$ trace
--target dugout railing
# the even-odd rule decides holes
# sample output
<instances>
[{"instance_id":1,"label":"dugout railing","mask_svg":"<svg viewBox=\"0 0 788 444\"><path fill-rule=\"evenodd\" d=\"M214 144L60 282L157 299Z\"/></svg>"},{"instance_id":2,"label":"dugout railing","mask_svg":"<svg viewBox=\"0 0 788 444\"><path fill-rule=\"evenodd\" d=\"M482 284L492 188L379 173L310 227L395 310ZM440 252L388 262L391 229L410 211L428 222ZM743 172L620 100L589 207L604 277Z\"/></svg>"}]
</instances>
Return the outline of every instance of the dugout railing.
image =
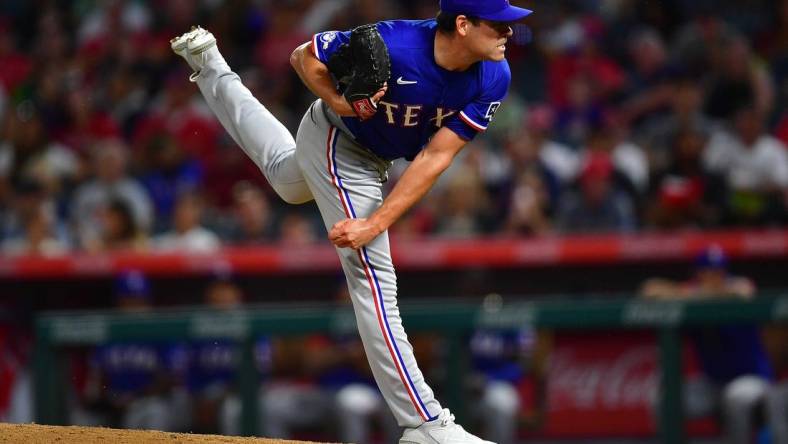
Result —
<instances>
[{"instance_id":1,"label":"dugout railing","mask_svg":"<svg viewBox=\"0 0 788 444\"><path fill-rule=\"evenodd\" d=\"M484 306L478 303L441 301L415 303L408 301L400 308L407 332L430 332L444 335L449 349L446 354L447 379L444 402L461 417L464 412L462 382L466 370L465 338L476 328L516 328L526 326L548 329L652 329L657 332L662 392L659 419L659 436L663 443L677 444L685 442L681 390L682 361L680 328L686 326L781 322L788 321L788 291L777 294L761 294L752 301L716 300L669 302L634 299L618 300L561 300L507 303L495 306ZM65 347L92 346L112 341L139 340L163 341L214 338L228 338L243 343L241 365L238 375L242 406L242 430L245 435L256 435L258 423L258 384L253 355L253 339L262 335L300 335L319 332L347 332L355 329L355 321L351 309L331 306L315 306L300 308L289 306L257 306L238 311L222 312L199 310L158 312L145 314L121 314L110 312L72 312L44 313L36 318L36 347L34 361L37 423L62 425L65 421L66 368Z\"/></svg>"}]
</instances>

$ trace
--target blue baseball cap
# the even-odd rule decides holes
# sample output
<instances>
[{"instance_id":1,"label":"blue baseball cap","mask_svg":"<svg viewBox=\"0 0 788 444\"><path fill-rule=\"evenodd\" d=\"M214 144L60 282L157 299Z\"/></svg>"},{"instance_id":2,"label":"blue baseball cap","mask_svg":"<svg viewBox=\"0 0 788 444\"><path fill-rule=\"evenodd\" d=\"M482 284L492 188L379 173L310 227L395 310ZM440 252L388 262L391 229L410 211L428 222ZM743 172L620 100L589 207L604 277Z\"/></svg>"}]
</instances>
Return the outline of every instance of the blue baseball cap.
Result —
<instances>
[{"instance_id":1,"label":"blue baseball cap","mask_svg":"<svg viewBox=\"0 0 788 444\"><path fill-rule=\"evenodd\" d=\"M440 0L440 11L448 13L461 14L486 20L501 22L513 22L521 20L532 13L534 11L510 5L509 0Z\"/></svg>"},{"instance_id":2,"label":"blue baseball cap","mask_svg":"<svg viewBox=\"0 0 788 444\"><path fill-rule=\"evenodd\" d=\"M118 298L135 298L146 299L150 297L150 287L147 279L143 273L137 270L124 270L116 277L114 285L115 296Z\"/></svg>"},{"instance_id":3,"label":"blue baseball cap","mask_svg":"<svg viewBox=\"0 0 788 444\"><path fill-rule=\"evenodd\" d=\"M695 259L695 265L697 269L705 269L726 270L728 263L728 261L724 251L719 245L711 245L698 254Z\"/></svg>"}]
</instances>

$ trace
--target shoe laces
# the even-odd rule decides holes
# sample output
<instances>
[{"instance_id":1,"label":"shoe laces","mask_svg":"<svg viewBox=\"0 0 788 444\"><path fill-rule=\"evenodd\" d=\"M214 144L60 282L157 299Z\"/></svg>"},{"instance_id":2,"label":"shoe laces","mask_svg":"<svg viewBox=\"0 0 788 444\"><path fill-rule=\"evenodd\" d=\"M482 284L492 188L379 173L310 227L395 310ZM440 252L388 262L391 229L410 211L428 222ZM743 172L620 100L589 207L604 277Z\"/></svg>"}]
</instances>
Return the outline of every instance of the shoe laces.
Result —
<instances>
[{"instance_id":1,"label":"shoe laces","mask_svg":"<svg viewBox=\"0 0 788 444\"><path fill-rule=\"evenodd\" d=\"M455 417L455 415L450 412L449 409L444 409L443 412L440 424L444 427L454 423Z\"/></svg>"},{"instance_id":2,"label":"shoe laces","mask_svg":"<svg viewBox=\"0 0 788 444\"><path fill-rule=\"evenodd\" d=\"M206 60L206 56L205 51L201 52L196 56L199 57L199 62L194 59L195 55L190 53L187 48L188 57L192 58L192 61L200 66L205 66ZM194 72L190 74L189 79L190 82L195 83L197 79L201 73L201 70ZM197 33L188 39L192 41L197 38L201 34Z\"/></svg>"}]
</instances>

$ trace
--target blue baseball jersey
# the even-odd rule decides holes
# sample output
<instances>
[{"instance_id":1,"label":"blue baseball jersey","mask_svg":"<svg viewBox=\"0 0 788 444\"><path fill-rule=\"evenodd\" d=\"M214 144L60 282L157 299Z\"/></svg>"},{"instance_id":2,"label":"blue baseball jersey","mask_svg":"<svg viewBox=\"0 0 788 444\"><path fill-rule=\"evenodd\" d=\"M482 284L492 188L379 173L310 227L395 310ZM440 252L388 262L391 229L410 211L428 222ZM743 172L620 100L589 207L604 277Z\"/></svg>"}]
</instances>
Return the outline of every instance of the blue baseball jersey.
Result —
<instances>
[{"instance_id":1,"label":"blue baseball jersey","mask_svg":"<svg viewBox=\"0 0 788 444\"><path fill-rule=\"evenodd\" d=\"M725 384L740 376L749 375L757 375L769 380L774 380L774 373L765 348L761 339L759 326L754 325L729 325L710 328L698 328L689 330L689 336L693 342L696 353L703 371L710 379L719 384Z\"/></svg>"},{"instance_id":2,"label":"blue baseball jersey","mask_svg":"<svg viewBox=\"0 0 788 444\"><path fill-rule=\"evenodd\" d=\"M344 123L358 142L383 158L391 160L399 158L413 159L440 127L448 127L466 141L474 138L477 133L486 130L507 92L512 77L507 61L484 61L476 63L464 71L449 71L439 66L434 59L434 41L437 30L436 20L400 20L379 22L377 27L388 49L391 62L391 73L386 94L378 105L378 112L365 122L353 117L342 117ZM326 63L341 44L350 42L350 32L327 31L313 35L312 50L321 62Z\"/></svg>"},{"instance_id":3,"label":"blue baseball jersey","mask_svg":"<svg viewBox=\"0 0 788 444\"><path fill-rule=\"evenodd\" d=\"M492 380L498 380L516 383L521 380L524 375L524 370L521 364L522 356L530 354L535 342L535 332L530 329L521 329L519 330L477 330L472 336L469 344L474 368Z\"/></svg>"},{"instance_id":4,"label":"blue baseball jersey","mask_svg":"<svg viewBox=\"0 0 788 444\"><path fill-rule=\"evenodd\" d=\"M198 341L192 343L187 378L187 385L190 391L197 392L218 386L230 387L234 382L240 365L241 349L236 341L226 339ZM266 376L270 374L272 363L272 353L270 339L263 337L254 342L254 359L256 369L261 376Z\"/></svg>"},{"instance_id":5,"label":"blue baseball jersey","mask_svg":"<svg viewBox=\"0 0 788 444\"><path fill-rule=\"evenodd\" d=\"M143 343L114 343L106 344L95 349L94 354L91 360L91 365L99 370L105 377L108 391L116 393L132 393L147 389L155 380L158 375L165 374L178 377L182 375L185 370L188 360L186 347L179 344L169 344Z\"/></svg>"},{"instance_id":6,"label":"blue baseball jersey","mask_svg":"<svg viewBox=\"0 0 788 444\"><path fill-rule=\"evenodd\" d=\"M227 340L207 341L198 341L192 344L191 354L187 379L187 385L190 391L199 392L218 384L228 386L232 384L239 361L239 348L234 341Z\"/></svg>"},{"instance_id":7,"label":"blue baseball jersey","mask_svg":"<svg viewBox=\"0 0 788 444\"><path fill-rule=\"evenodd\" d=\"M349 384L362 384L374 386L374 382L368 375L360 373L358 369L350 362L343 362L341 364L325 370L316 377L316 383L321 387L332 390L337 390ZM354 347L362 347L360 340L356 334L342 334L329 337L322 337L332 346L339 350L344 349L350 349Z\"/></svg>"}]
</instances>

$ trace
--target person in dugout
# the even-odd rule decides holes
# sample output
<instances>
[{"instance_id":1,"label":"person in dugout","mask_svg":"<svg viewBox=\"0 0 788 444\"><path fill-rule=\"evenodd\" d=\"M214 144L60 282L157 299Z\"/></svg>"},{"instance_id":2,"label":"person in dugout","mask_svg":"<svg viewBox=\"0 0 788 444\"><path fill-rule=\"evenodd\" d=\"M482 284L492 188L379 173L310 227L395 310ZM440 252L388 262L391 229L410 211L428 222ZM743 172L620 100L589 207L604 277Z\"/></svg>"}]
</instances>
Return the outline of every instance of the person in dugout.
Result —
<instances>
[{"instance_id":1,"label":"person in dugout","mask_svg":"<svg viewBox=\"0 0 788 444\"><path fill-rule=\"evenodd\" d=\"M786 437L780 436L788 417L785 411L780 409L778 403L767 402L775 379L774 371L765 347L759 326L751 324L735 324L715 326L687 328L685 333L691 344L702 374L686 381L684 391L684 409L687 417L719 416L727 442L734 444L750 444L759 432L762 417L775 442L784 444ZM755 296L755 285L750 279L730 274L727 255L719 245L711 245L702 250L696 257L693 276L685 281L675 281L663 279L651 279L645 282L641 289L641 295L647 298L661 300L692 300L730 298L750 300Z\"/></svg>"},{"instance_id":2,"label":"person in dugout","mask_svg":"<svg viewBox=\"0 0 788 444\"><path fill-rule=\"evenodd\" d=\"M241 350L236 340L227 338L208 338L190 341L188 367L185 380L192 402L192 431L199 433L219 434L232 436L241 435L241 418L242 408L237 385L238 372L241 361ZM213 312L230 311L240 309L243 305L244 298L242 290L227 273L220 273L208 285L204 293L204 306ZM270 337L255 337L253 355L258 378L264 381L270 376L272 361L272 349Z\"/></svg>"},{"instance_id":3,"label":"person in dugout","mask_svg":"<svg viewBox=\"0 0 788 444\"><path fill-rule=\"evenodd\" d=\"M545 379L549 336L530 327L523 327L515 329L478 329L470 336L469 345L474 376L472 389L478 391L478 400L476 415L486 436L499 444L513 444L518 442L518 435L521 430L537 426L543 421L546 404L546 394Z\"/></svg>"},{"instance_id":4,"label":"person in dugout","mask_svg":"<svg viewBox=\"0 0 788 444\"><path fill-rule=\"evenodd\" d=\"M384 443L396 442L401 432L375 384L359 336L353 332L340 332L315 334L303 337L279 338L273 341L273 375L262 391L262 423L265 436L275 438L292 438L302 436L298 434L318 430L332 430L341 442L371 443L382 437ZM343 281L335 295L335 308L341 310L350 307L350 295ZM420 350L418 339L414 344Z\"/></svg>"},{"instance_id":5,"label":"person in dugout","mask_svg":"<svg viewBox=\"0 0 788 444\"><path fill-rule=\"evenodd\" d=\"M134 341L113 341L97 346L88 356L86 376L79 398L78 405L71 409L71 423L77 425L97 425L130 429L142 429L168 431L185 431L188 426L180 412L188 411L188 398L180 386L187 360L187 349L185 344L177 342ZM146 277L138 270L120 272L114 283L114 296L117 309L120 313L132 314L148 312L152 307L150 286Z\"/></svg>"}]
</instances>

